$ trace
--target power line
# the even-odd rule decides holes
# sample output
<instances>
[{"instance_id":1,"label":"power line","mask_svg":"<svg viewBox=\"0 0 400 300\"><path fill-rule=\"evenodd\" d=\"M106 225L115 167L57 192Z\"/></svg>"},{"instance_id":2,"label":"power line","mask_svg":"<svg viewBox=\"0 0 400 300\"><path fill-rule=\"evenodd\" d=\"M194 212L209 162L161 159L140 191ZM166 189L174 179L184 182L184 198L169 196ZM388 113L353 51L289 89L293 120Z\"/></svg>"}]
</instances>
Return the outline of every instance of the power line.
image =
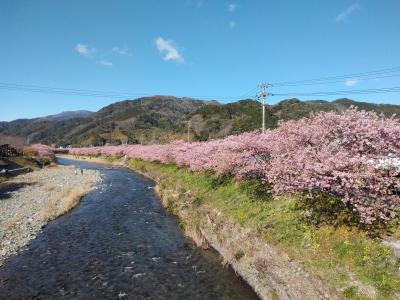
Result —
<instances>
[{"instance_id":1,"label":"power line","mask_svg":"<svg viewBox=\"0 0 400 300\"><path fill-rule=\"evenodd\" d=\"M113 95L130 95L133 93L127 92L122 92L102 91L94 90L80 89L62 88L56 87L42 86L34 85L20 84L8 83L0 82L0 86L4 86L16 88L30 88L35 89L52 90L70 92L76 92L81 93L79 92L92 94Z\"/></svg>"},{"instance_id":2,"label":"power line","mask_svg":"<svg viewBox=\"0 0 400 300\"><path fill-rule=\"evenodd\" d=\"M240 98L243 98L252 94L256 91L257 91L259 87L257 86L253 88L242 95L241 94Z\"/></svg>"},{"instance_id":3,"label":"power line","mask_svg":"<svg viewBox=\"0 0 400 300\"><path fill-rule=\"evenodd\" d=\"M64 95L83 96L110 98L119 98L132 99L136 97L141 97L150 96L153 94L145 93L117 92L113 91L103 91L84 89L78 89L54 87L22 84L8 83L0 82L0 90L6 90L32 92L53 94ZM400 72L400 67L395 67L386 69L379 70L361 73L355 73L347 75L329 77L291 82L279 83L281 86L309 85L319 83L330 80L330 82L334 82L333 78L343 78L350 77L357 74L364 74L364 79L373 79L400 76L400 74L389 74L395 72ZM400 91L400 87L389 87L387 88L383 88L359 90L320 91L314 92L304 92L271 93L268 95L275 96L325 96L334 95L357 94L391 93ZM187 97L208 100L215 99L223 102L243 99L243 97L254 93L258 87L255 87L245 93L241 96L206 96L202 95L192 96L185 96ZM267 87L276 86L278 83L270 84ZM258 96L252 98L256 99ZM302 82L302 84L296 84Z\"/></svg>"},{"instance_id":4,"label":"power line","mask_svg":"<svg viewBox=\"0 0 400 300\"><path fill-rule=\"evenodd\" d=\"M317 85L326 84L339 83L343 82L344 78L340 80L339 80L319 81L306 83L294 84L290 84L282 85L283 87L294 86L300 86ZM379 77L373 76L375 77L367 76L365 77L359 76L356 78L345 78L348 79L353 79L357 81L375 80L379 79L396 77L400 77L400 74L392 74L394 75L377 76ZM275 87L282 87L278 85L278 86L272 85Z\"/></svg>"},{"instance_id":5,"label":"power line","mask_svg":"<svg viewBox=\"0 0 400 300\"><path fill-rule=\"evenodd\" d=\"M337 80L342 79L356 78L365 79L375 79L400 76L400 74L391 74L400 72L400 67L393 67L389 68L372 71L357 73L355 73L344 75L325 77L310 79L291 81L280 82L272 83L271 86L278 87L285 86L306 85L310 85L326 83L340 82Z\"/></svg>"},{"instance_id":6,"label":"power line","mask_svg":"<svg viewBox=\"0 0 400 300\"><path fill-rule=\"evenodd\" d=\"M379 75L396 72L400 72L400 67L394 67L392 68L382 69L378 70L359 73L353 73L351 74L334 76L318 78L302 80L272 83L273 86L284 86L288 85L299 84L315 82L328 81L340 79L344 79L354 77L363 77L368 76Z\"/></svg>"},{"instance_id":7,"label":"power line","mask_svg":"<svg viewBox=\"0 0 400 300\"><path fill-rule=\"evenodd\" d=\"M129 98L138 97L151 96L151 94L119 94L108 92L104 92L107 94L103 94L99 91L83 90L80 92L76 89L60 89L54 88L44 89L43 87L39 88L26 87L18 86L6 86L2 83L0 83L0 89L7 90L12 90L34 92L54 94L63 95L86 96L94 97L111 98ZM324 96L335 95L358 94L368 94L400 92L400 87L389 87L387 88L356 90L325 91L309 92L304 93L298 92L276 93L270 93L269 96ZM217 99L222 102L227 101L240 99L240 97L236 97L232 96L231 97L219 96L191 96L191 98L196 98ZM257 99L257 96L251 98Z\"/></svg>"},{"instance_id":8,"label":"power line","mask_svg":"<svg viewBox=\"0 0 400 300\"><path fill-rule=\"evenodd\" d=\"M336 95L357 94L370 94L381 93L381 94L385 93L400 92L400 86L396 86L394 87L381 88L373 89L351 90L328 91L310 92L301 93L297 92L280 93L270 94L272 96L321 96Z\"/></svg>"},{"instance_id":9,"label":"power line","mask_svg":"<svg viewBox=\"0 0 400 300\"><path fill-rule=\"evenodd\" d=\"M97 97L114 98L126 98L139 97L150 96L153 94L123 92L101 91L81 89L60 88L56 87L43 86L29 85L9 83L0 82L0 89L7 90L19 91L34 92L43 93L64 95L85 96ZM186 96L184 97L198 98L202 98L208 100L213 99L236 100L241 98L237 96L216 96L196 95L194 96Z\"/></svg>"},{"instance_id":10,"label":"power line","mask_svg":"<svg viewBox=\"0 0 400 300\"><path fill-rule=\"evenodd\" d=\"M122 98L136 96L146 96L146 94L135 94L137 95L131 94L128 95L108 94L95 93L81 92L66 91L60 90L50 90L34 88L20 87L13 87L0 85L0 89L5 90L17 91L34 92L52 94L64 95L85 96L97 97L114 98Z\"/></svg>"}]
</instances>

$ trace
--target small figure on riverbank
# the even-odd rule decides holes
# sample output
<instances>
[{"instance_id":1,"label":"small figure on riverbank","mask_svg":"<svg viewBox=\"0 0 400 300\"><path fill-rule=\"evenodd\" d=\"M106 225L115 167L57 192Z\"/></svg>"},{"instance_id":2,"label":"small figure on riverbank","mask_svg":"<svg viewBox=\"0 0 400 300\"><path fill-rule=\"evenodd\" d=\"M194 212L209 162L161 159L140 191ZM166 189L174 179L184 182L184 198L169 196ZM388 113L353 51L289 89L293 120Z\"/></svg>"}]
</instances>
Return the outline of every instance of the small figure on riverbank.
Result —
<instances>
[{"instance_id":1,"label":"small figure on riverbank","mask_svg":"<svg viewBox=\"0 0 400 300\"><path fill-rule=\"evenodd\" d=\"M78 173L77 169L76 168L74 172L76 176Z\"/></svg>"},{"instance_id":2,"label":"small figure on riverbank","mask_svg":"<svg viewBox=\"0 0 400 300\"><path fill-rule=\"evenodd\" d=\"M83 175L83 169L81 169L81 175Z\"/></svg>"}]
</instances>

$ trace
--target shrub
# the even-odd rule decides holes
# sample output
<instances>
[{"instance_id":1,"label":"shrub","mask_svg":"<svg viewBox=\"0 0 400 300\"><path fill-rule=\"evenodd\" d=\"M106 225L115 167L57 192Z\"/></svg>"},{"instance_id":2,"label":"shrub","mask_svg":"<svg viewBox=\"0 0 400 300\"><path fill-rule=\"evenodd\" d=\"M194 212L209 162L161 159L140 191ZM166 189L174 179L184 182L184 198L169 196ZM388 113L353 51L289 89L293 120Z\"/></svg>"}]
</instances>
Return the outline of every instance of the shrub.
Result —
<instances>
[{"instance_id":1,"label":"shrub","mask_svg":"<svg viewBox=\"0 0 400 300\"><path fill-rule=\"evenodd\" d=\"M238 250L234 255L235 259L238 261L243 257L244 257L245 254L243 250Z\"/></svg>"},{"instance_id":2,"label":"shrub","mask_svg":"<svg viewBox=\"0 0 400 300\"><path fill-rule=\"evenodd\" d=\"M34 150L30 153L33 154L35 153L37 155L31 155L33 156L37 156L41 158L45 158L47 159L54 160L55 159L54 150L52 147L46 145L40 144L35 144L30 147L30 148Z\"/></svg>"},{"instance_id":3,"label":"shrub","mask_svg":"<svg viewBox=\"0 0 400 300\"><path fill-rule=\"evenodd\" d=\"M38 156L39 154L37 150L31 147L24 147L23 150L24 154L28 156Z\"/></svg>"}]
</instances>

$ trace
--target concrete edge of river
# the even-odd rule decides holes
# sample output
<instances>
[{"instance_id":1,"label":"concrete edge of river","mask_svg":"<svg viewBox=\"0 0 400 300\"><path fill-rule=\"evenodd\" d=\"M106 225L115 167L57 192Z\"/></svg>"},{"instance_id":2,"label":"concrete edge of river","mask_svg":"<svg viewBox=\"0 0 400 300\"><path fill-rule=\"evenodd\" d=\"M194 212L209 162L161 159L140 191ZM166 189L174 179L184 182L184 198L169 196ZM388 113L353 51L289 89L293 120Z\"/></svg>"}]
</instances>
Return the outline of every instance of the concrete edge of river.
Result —
<instances>
[{"instance_id":1,"label":"concrete edge of river","mask_svg":"<svg viewBox=\"0 0 400 300\"><path fill-rule=\"evenodd\" d=\"M50 221L70 211L73 207L77 205L82 197L95 187L96 184L101 180L100 173L94 170L86 170L81 174L74 166L64 166L59 165L47 167L43 169L22 175L16 177L0 184L0 267L6 259L20 250L39 234L44 226Z\"/></svg>"},{"instance_id":2,"label":"concrete edge of river","mask_svg":"<svg viewBox=\"0 0 400 300\"><path fill-rule=\"evenodd\" d=\"M143 172L132 169L156 182L155 190L166 208L172 199L176 208L174 211L183 223L190 224L194 214L201 217L196 226L185 226L184 230L186 235L195 241L198 246L203 248L212 247L221 255L225 263L231 265L235 272L247 282L262 299L337 299L341 298L319 278L309 273L297 262L284 253L280 252L276 247L267 243L250 229L239 225L223 215L217 208L210 205L200 208L195 205L196 196L178 192L175 186L167 187L161 184L162 179L150 172ZM112 163L101 157L88 159L79 157L61 156L66 158L133 168L119 160ZM237 249L247 254L239 257Z\"/></svg>"}]
</instances>

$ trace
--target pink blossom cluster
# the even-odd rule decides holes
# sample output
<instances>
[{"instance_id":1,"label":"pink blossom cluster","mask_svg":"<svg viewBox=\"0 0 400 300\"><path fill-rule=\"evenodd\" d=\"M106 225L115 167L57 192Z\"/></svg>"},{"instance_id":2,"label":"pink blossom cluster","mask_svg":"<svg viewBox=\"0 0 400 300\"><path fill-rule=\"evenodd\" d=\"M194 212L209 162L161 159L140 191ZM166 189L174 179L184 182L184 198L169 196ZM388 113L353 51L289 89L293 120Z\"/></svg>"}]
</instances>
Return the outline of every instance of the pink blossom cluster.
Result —
<instances>
[{"instance_id":1,"label":"pink blossom cluster","mask_svg":"<svg viewBox=\"0 0 400 300\"><path fill-rule=\"evenodd\" d=\"M49 146L41 144L35 144L30 147L37 152L39 157L54 159L55 157L53 148Z\"/></svg>"},{"instance_id":2,"label":"pink blossom cluster","mask_svg":"<svg viewBox=\"0 0 400 300\"><path fill-rule=\"evenodd\" d=\"M364 223L370 224L377 220L386 221L394 218L400 207L400 168L398 163L400 156L400 124L394 117L386 118L375 113L361 111L351 108L341 113L329 112L321 112L300 120L294 120L280 123L277 129L268 130L263 134L254 132L228 137L224 139L201 142L187 143L180 141L164 145L139 145L74 148L70 149L70 154L83 155L112 155L175 164L188 167L194 171L213 171L219 174L232 174L239 178L255 176L264 182L271 184L275 195L290 194L307 191L312 194L324 193L336 196L356 212Z\"/></svg>"}]
</instances>

